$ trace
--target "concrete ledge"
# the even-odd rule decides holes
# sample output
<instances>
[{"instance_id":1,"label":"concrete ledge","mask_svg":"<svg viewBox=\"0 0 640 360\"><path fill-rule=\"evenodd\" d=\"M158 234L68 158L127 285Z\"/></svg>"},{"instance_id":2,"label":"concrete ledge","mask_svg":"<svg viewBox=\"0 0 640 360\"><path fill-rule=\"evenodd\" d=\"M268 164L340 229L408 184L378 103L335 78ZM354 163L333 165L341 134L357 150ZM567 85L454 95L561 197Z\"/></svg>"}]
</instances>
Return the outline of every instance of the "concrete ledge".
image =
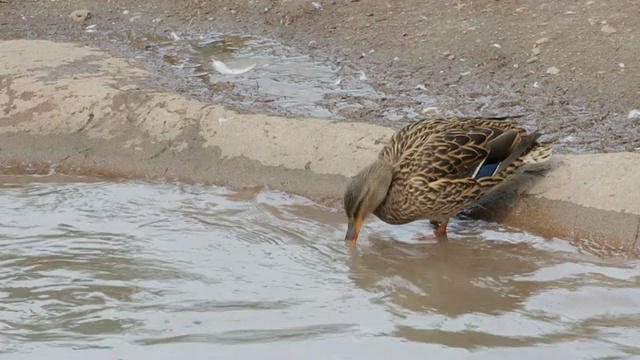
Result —
<instances>
[{"instance_id":1,"label":"concrete ledge","mask_svg":"<svg viewBox=\"0 0 640 360\"><path fill-rule=\"evenodd\" d=\"M394 130L372 125L321 120L271 117L258 114L241 114L221 107L150 89L143 85L150 75L130 62L110 57L97 49L44 41L17 40L0 42L0 172L6 174L55 172L133 178L163 178L242 186L265 186L304 195L330 203L338 202L348 178L373 159ZM640 194L635 187L640 174L640 154L619 153L593 155L557 156L542 170L534 168L482 201L485 207L476 209L476 215L545 235L579 241L586 249L597 253L639 255L638 229L640 225Z\"/></svg>"},{"instance_id":2,"label":"concrete ledge","mask_svg":"<svg viewBox=\"0 0 640 360\"><path fill-rule=\"evenodd\" d=\"M640 154L627 153L554 156L548 163L529 169L480 202L481 206L472 209L472 214L538 233L546 237L560 237L573 241L587 251L599 255L626 255L636 257L640 255L640 193L636 190L640 167Z\"/></svg>"}]
</instances>

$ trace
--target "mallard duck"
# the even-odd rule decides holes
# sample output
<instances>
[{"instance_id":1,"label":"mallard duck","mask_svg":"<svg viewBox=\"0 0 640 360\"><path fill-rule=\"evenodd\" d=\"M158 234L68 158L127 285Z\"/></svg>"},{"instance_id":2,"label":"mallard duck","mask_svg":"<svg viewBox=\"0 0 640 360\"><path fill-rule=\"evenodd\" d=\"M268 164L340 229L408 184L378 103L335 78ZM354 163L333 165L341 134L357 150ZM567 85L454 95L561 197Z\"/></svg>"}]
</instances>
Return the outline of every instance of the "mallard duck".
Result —
<instances>
[{"instance_id":1,"label":"mallard duck","mask_svg":"<svg viewBox=\"0 0 640 360\"><path fill-rule=\"evenodd\" d=\"M456 118L451 119L427 119L415 122L397 131L381 151L377 159L352 178L344 194L344 207L348 220L348 228L345 239L355 245L362 225L366 218L372 214L388 224L404 224L422 219L429 220L435 225L439 224L433 235L445 238L449 217L472 204L513 174L525 164L541 162L551 157L552 144L538 141L540 134L537 130L530 133L507 118Z\"/></svg>"}]
</instances>

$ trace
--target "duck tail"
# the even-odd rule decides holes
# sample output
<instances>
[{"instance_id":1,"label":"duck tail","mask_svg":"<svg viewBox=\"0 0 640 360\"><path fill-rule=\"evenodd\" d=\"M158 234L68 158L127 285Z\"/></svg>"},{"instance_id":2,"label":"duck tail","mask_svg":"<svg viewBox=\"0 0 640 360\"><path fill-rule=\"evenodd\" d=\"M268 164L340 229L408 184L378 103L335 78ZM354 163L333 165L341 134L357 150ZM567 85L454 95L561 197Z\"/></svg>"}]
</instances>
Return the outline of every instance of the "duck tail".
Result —
<instances>
[{"instance_id":1,"label":"duck tail","mask_svg":"<svg viewBox=\"0 0 640 360\"><path fill-rule=\"evenodd\" d=\"M554 144L550 142L536 142L535 144L529 151L522 155L521 160L526 164L538 163L543 162L547 160L551 157L553 150L552 145Z\"/></svg>"}]
</instances>

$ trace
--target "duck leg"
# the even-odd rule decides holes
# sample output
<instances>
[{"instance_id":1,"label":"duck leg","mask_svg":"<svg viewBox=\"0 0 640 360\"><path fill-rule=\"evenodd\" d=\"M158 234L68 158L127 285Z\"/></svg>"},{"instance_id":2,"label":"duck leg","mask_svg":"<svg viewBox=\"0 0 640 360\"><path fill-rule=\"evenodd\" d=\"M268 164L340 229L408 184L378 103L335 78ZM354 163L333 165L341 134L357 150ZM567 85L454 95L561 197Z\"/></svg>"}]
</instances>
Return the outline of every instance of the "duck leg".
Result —
<instances>
[{"instance_id":1,"label":"duck leg","mask_svg":"<svg viewBox=\"0 0 640 360\"><path fill-rule=\"evenodd\" d=\"M442 237L442 236L446 237L446 230L448 223L448 219L447 219L443 221L435 231L434 234L438 237Z\"/></svg>"},{"instance_id":2,"label":"duck leg","mask_svg":"<svg viewBox=\"0 0 640 360\"><path fill-rule=\"evenodd\" d=\"M446 232L447 224L448 226L448 219L443 222L436 220L430 220L430 224L434 227L435 231L434 231L433 235L427 235L426 234L425 239L430 239L428 240L436 239L440 241L444 241L448 240Z\"/></svg>"}]
</instances>

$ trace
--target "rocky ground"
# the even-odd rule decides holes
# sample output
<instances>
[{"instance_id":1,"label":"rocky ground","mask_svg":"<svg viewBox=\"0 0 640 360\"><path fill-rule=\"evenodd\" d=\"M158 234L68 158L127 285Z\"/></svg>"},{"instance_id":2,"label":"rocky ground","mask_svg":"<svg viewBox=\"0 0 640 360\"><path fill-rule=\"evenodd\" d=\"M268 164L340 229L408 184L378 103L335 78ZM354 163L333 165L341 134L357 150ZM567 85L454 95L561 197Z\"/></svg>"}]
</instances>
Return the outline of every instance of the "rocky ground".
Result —
<instances>
[{"instance_id":1,"label":"rocky ground","mask_svg":"<svg viewBox=\"0 0 640 360\"><path fill-rule=\"evenodd\" d=\"M635 0L550 2L534 1L442 1L407 0L329 1L221 0L217 1L191 0L85 1L77 0L0 0L0 39L32 38L74 42L101 47L120 57L138 57L145 66L158 74L157 86L199 97L207 97L207 92L191 92L193 79L184 79L162 60L150 56L148 38L153 35L166 36L173 32L200 32L213 31L254 35L274 39L337 69L341 76L358 77L383 95L374 102L347 95L341 100L361 105L340 110L339 115L349 121L373 122L397 127L416 119L409 116L390 117L387 108L411 108L418 116L479 115L485 116L525 114L522 123L541 127L548 138L557 140L559 152L640 151L640 110L640 77L640 5ZM279 112L248 95L240 109L256 112ZM78 9L89 9L91 18L70 19L69 14ZM223 92L229 89L218 85L210 91ZM93 25L98 31L88 32L86 28ZM147 34L143 39L134 34Z\"/></svg>"}]
</instances>

